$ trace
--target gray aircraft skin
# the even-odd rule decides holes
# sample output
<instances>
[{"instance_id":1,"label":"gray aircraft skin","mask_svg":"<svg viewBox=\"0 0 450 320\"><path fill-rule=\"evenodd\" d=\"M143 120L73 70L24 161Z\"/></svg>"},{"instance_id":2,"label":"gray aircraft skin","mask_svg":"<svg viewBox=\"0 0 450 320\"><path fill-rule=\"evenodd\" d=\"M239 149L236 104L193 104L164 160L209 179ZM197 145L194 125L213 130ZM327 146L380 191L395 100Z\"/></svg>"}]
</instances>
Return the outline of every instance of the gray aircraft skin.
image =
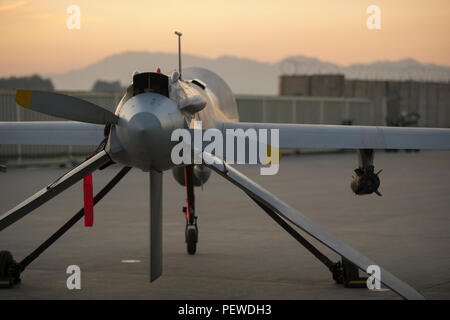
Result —
<instances>
[{"instance_id":1,"label":"gray aircraft skin","mask_svg":"<svg viewBox=\"0 0 450 320\"><path fill-rule=\"evenodd\" d=\"M238 113L236 101L228 85L217 75L210 71L200 68L187 68L183 73L183 80L177 71L173 73L169 81L169 97L165 97L160 94L148 92L133 96L130 88L121 100L115 112L120 119L118 124L112 128L110 143L107 148L108 152L113 160L122 164L140 168L145 171L153 169L163 171L171 168L173 164L170 158L171 150L177 142L170 140L171 134L177 128L193 128L192 121L202 121L203 129L217 128L223 131L224 123L238 122ZM149 146L155 146L159 152L155 153L151 148L142 148L142 144ZM115 140L119 145L112 144ZM196 104L197 109L191 107Z\"/></svg>"},{"instance_id":2,"label":"gray aircraft skin","mask_svg":"<svg viewBox=\"0 0 450 320\"><path fill-rule=\"evenodd\" d=\"M236 101L227 83L213 72L202 68L186 68L169 76L159 73L136 73L133 77L133 82L113 113L91 103L72 97L50 92L18 90L15 102L26 108L72 121L17 123L0 122L0 144L97 145L104 140L95 154L60 178L0 217L0 231L12 224L89 174L113 161L127 167L136 167L150 174L150 280L154 282L162 273L162 172L172 169L177 180L182 184L188 184L185 166L175 166L171 159L171 149L179 142L170 140L172 132L177 129L193 129L194 120L201 120L203 129L215 128L224 134L227 129L279 129L279 148L342 148L358 150L359 160L358 176L353 191L359 195L378 193L379 179L373 171L373 149L450 149L450 129L323 125L252 123L240 123ZM211 160L194 169L194 178L205 184L211 169L241 189L262 208L293 224L351 262L365 272L368 266L377 264L353 249L295 209L291 207L213 154L203 152L203 160ZM381 268L380 281L403 297L409 299L424 299L420 293L385 270ZM367 179L377 182L375 187L368 186ZM194 153L203 151L194 149Z\"/></svg>"}]
</instances>

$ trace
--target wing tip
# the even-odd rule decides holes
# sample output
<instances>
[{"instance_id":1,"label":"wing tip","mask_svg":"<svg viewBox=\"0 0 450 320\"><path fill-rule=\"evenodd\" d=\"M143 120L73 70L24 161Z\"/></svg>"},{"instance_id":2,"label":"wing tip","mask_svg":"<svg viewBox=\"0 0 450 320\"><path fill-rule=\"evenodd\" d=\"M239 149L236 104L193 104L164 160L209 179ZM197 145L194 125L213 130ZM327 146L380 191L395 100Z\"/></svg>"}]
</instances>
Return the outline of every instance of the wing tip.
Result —
<instances>
[{"instance_id":1,"label":"wing tip","mask_svg":"<svg viewBox=\"0 0 450 320\"><path fill-rule=\"evenodd\" d=\"M31 97L32 95L32 90L24 90L20 89L16 91L16 93L15 100L17 104L25 108L30 108Z\"/></svg>"}]
</instances>

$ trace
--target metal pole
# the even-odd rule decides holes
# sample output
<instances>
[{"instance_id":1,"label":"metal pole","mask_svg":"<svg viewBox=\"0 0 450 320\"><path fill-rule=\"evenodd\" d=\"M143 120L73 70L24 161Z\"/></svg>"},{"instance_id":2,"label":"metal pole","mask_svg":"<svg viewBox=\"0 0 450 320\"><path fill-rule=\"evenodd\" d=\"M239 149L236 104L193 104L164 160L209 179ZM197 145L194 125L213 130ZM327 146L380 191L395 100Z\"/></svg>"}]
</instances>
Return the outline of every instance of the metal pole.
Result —
<instances>
[{"instance_id":1,"label":"metal pole","mask_svg":"<svg viewBox=\"0 0 450 320\"><path fill-rule=\"evenodd\" d=\"M178 37L178 52L179 68L179 72L180 78L181 80L182 72L181 55L181 39L182 33L175 31L175 33Z\"/></svg>"}]
</instances>

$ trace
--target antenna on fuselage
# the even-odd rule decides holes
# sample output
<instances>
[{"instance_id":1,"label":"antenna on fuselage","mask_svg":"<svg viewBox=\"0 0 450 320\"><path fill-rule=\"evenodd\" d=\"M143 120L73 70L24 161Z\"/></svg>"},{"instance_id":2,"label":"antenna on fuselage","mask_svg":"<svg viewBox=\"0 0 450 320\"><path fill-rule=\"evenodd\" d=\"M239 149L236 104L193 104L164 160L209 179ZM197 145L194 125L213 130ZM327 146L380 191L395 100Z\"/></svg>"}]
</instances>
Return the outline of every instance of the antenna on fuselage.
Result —
<instances>
[{"instance_id":1,"label":"antenna on fuselage","mask_svg":"<svg viewBox=\"0 0 450 320\"><path fill-rule=\"evenodd\" d=\"M179 77L181 80L182 72L181 55L181 39L182 33L175 31L175 33L178 37L178 51L179 69Z\"/></svg>"}]
</instances>

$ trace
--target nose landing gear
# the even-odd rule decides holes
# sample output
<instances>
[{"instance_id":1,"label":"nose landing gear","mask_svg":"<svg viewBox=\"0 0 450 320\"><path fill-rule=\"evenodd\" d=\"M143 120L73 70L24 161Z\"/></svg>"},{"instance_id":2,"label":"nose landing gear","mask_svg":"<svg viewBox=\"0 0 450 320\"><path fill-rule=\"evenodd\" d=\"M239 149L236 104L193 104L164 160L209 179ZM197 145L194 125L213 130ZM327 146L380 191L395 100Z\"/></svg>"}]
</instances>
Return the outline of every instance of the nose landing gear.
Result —
<instances>
[{"instance_id":1,"label":"nose landing gear","mask_svg":"<svg viewBox=\"0 0 450 320\"><path fill-rule=\"evenodd\" d=\"M185 182L187 198L187 205L183 209L184 214L185 212L186 218L185 239L187 246L187 250L188 254L193 255L196 253L198 238L197 216L195 214L195 207L194 184L194 171L193 173L194 166L191 165L184 168Z\"/></svg>"},{"instance_id":2,"label":"nose landing gear","mask_svg":"<svg viewBox=\"0 0 450 320\"><path fill-rule=\"evenodd\" d=\"M196 223L195 225L191 225L187 224L185 233L187 246L187 250L188 254L193 255L196 253L196 249L198 240L198 229Z\"/></svg>"}]
</instances>

